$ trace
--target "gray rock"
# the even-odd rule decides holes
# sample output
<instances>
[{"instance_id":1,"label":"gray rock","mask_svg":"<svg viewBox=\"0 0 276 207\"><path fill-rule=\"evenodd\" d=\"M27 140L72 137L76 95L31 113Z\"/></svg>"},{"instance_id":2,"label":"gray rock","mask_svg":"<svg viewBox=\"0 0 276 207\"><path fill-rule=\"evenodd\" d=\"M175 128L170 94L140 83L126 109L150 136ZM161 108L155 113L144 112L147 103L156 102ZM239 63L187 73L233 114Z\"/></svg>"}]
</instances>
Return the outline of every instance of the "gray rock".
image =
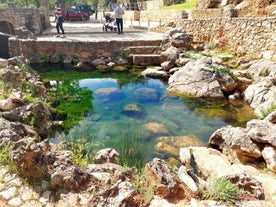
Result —
<instances>
[{"instance_id":1,"label":"gray rock","mask_svg":"<svg viewBox=\"0 0 276 207\"><path fill-rule=\"evenodd\" d=\"M104 149L103 149L97 152L94 159L95 159L95 162L99 164L108 163L117 163L120 156L118 152L114 149L110 148L106 148Z\"/></svg>"},{"instance_id":2,"label":"gray rock","mask_svg":"<svg viewBox=\"0 0 276 207\"><path fill-rule=\"evenodd\" d=\"M265 112L271 108L272 106L276 105L276 82L275 78L271 77L265 77L261 78L258 78L253 84L249 85L245 91L244 92L244 99L255 111L259 116L262 116L262 113Z\"/></svg>"},{"instance_id":3,"label":"gray rock","mask_svg":"<svg viewBox=\"0 0 276 207\"><path fill-rule=\"evenodd\" d=\"M218 63L213 63L212 59L207 57L203 57L196 61L191 61L174 73L169 79L168 83L169 85L167 90L176 93L184 95L200 97L207 97L220 98L224 97L224 92L230 92L234 90L237 85L234 80L229 73L222 71L224 70L219 68L223 67L217 64Z\"/></svg>"}]
</instances>

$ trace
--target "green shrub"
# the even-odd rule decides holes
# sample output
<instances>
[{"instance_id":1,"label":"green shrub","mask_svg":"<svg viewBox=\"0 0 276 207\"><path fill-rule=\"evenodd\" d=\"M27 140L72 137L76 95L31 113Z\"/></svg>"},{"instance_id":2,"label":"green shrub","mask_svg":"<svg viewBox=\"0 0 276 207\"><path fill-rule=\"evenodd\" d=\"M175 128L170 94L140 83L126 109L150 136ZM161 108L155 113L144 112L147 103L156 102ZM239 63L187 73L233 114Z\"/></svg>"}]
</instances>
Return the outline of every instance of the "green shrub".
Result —
<instances>
[{"instance_id":1,"label":"green shrub","mask_svg":"<svg viewBox=\"0 0 276 207\"><path fill-rule=\"evenodd\" d=\"M234 184L224 178L220 178L213 181L208 185L207 185L200 189L200 197L205 200L215 200L224 203L229 206L234 205L237 201L237 196L240 192L240 190L237 185Z\"/></svg>"}]
</instances>

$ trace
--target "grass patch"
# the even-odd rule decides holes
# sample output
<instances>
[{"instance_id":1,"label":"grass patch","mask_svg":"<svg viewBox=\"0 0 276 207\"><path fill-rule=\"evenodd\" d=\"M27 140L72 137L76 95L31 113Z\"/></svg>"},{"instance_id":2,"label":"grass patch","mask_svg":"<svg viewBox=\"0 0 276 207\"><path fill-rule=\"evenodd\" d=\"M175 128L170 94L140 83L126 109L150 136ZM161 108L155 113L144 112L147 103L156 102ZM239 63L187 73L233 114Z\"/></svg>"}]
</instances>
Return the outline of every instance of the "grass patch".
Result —
<instances>
[{"instance_id":1,"label":"grass patch","mask_svg":"<svg viewBox=\"0 0 276 207\"><path fill-rule=\"evenodd\" d=\"M274 104L269 107L270 108L265 109L263 108L260 110L261 116L260 118L263 119L268 115L274 111L276 110L276 105Z\"/></svg>"},{"instance_id":2,"label":"grass patch","mask_svg":"<svg viewBox=\"0 0 276 207\"><path fill-rule=\"evenodd\" d=\"M5 166L9 168L8 169L12 171L16 171L16 167L12 162L11 158L11 154L13 146L9 145L5 143L0 146L0 164Z\"/></svg>"},{"instance_id":3,"label":"grass patch","mask_svg":"<svg viewBox=\"0 0 276 207\"><path fill-rule=\"evenodd\" d=\"M227 205L227 206L231 206L235 205L237 201L237 197L240 192L240 190L237 185L234 184L224 178L220 178L213 181L208 185L204 186L200 191L200 195L202 199L207 200L214 200L219 201Z\"/></svg>"},{"instance_id":4,"label":"grass patch","mask_svg":"<svg viewBox=\"0 0 276 207\"><path fill-rule=\"evenodd\" d=\"M140 126L130 121L130 122L129 126L126 126L126 130L121 131L121 132L120 136L113 139L106 143L106 146L109 147L116 149L120 155L119 164L124 167L127 168L136 167L138 170L140 174L144 167L144 166L150 159L149 154L148 156L148 151L152 150L152 148L151 143L145 144L145 140L146 134L140 127Z\"/></svg>"},{"instance_id":5,"label":"grass patch","mask_svg":"<svg viewBox=\"0 0 276 207\"><path fill-rule=\"evenodd\" d=\"M191 9L195 7L197 2L197 0L193 0L190 2L179 4L175 4L170 6L166 6L158 9L159 10L182 10Z\"/></svg>"}]
</instances>

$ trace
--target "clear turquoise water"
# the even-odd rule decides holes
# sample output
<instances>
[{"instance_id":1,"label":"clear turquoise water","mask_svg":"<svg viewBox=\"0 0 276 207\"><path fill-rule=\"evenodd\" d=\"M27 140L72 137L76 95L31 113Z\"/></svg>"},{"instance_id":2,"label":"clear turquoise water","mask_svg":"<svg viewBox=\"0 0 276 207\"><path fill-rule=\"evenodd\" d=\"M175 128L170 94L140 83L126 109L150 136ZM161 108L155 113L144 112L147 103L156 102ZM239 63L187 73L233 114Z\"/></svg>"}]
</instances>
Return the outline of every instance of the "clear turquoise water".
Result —
<instances>
[{"instance_id":1,"label":"clear turquoise water","mask_svg":"<svg viewBox=\"0 0 276 207\"><path fill-rule=\"evenodd\" d=\"M192 136L198 138L207 144L210 135L216 130L228 124L239 126L243 125L251 118L250 113L246 112L247 117L239 121L240 117L243 117L244 103L231 104L227 101L219 102L209 102L203 99L190 99L177 97L170 94L166 91L167 85L163 81L156 79L130 79L126 78L122 79L123 75L106 75L94 76L82 74L85 78L76 78L70 79L73 84L68 81L62 81L68 71L66 71L51 77L46 78L54 82L57 78L61 85L65 83L82 88L89 89L94 99L90 100L93 105L88 114L85 115L77 125L69 129L68 133L61 131L57 131L51 139L53 143L64 140L83 143L94 150L106 147L112 147L116 149L120 152L125 146L127 140L131 140L133 147L143 151L139 156L147 155L143 162L149 161L152 157L159 156L167 157L154 149L157 138L165 134L151 133L145 132L143 125L152 122L162 124L168 131L164 136ZM131 113L123 109L129 104L134 104L141 109L138 113ZM104 92L111 89L115 92L110 94ZM46 77L48 72L41 75Z\"/></svg>"}]
</instances>

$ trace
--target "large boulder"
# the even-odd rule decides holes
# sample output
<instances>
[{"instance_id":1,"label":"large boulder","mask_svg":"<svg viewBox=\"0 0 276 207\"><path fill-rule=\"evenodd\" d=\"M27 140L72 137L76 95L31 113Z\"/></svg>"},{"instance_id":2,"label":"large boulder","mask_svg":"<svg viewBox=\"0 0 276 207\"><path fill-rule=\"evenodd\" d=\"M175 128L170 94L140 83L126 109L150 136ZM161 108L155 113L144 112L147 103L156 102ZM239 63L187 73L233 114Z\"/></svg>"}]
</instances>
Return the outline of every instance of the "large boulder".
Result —
<instances>
[{"instance_id":1,"label":"large boulder","mask_svg":"<svg viewBox=\"0 0 276 207\"><path fill-rule=\"evenodd\" d=\"M29 125L33 127L38 133L42 138L47 138L51 129L52 125L52 116L51 112L44 102L40 101L38 103L21 106L9 111L3 112L2 115L5 119L7 119L11 121L18 121Z\"/></svg>"},{"instance_id":2,"label":"large boulder","mask_svg":"<svg viewBox=\"0 0 276 207\"><path fill-rule=\"evenodd\" d=\"M38 134L31 126L22 124L23 123L17 122L11 122L5 119L0 117L0 143L3 144L11 143L16 142L23 138L24 137L37 137L39 140L39 136Z\"/></svg>"},{"instance_id":3,"label":"large boulder","mask_svg":"<svg viewBox=\"0 0 276 207\"><path fill-rule=\"evenodd\" d=\"M198 97L205 97L220 98L224 97L224 93L228 94L234 91L237 85L237 84L228 71L224 66L220 65L210 58L208 57L203 57L196 61L191 61L174 73L169 79L168 83L169 85L167 89L169 91L177 94Z\"/></svg>"},{"instance_id":4,"label":"large boulder","mask_svg":"<svg viewBox=\"0 0 276 207\"><path fill-rule=\"evenodd\" d=\"M246 128L242 128L229 126L221 128L212 134L209 140L211 146L222 151L222 152L226 154L231 161L235 162L239 161L245 163L250 162L254 162L256 163L263 159L266 163L268 168L275 172L276 166L275 157L276 151L276 137L275 135L276 127L275 123L270 122L268 119L260 120L255 119L248 122ZM269 116L272 117L272 115Z\"/></svg>"},{"instance_id":5,"label":"large boulder","mask_svg":"<svg viewBox=\"0 0 276 207\"><path fill-rule=\"evenodd\" d=\"M174 199L178 200L183 199L188 190L189 189L185 188L182 182L175 174L171 172L170 168L166 162L161 160L162 159L154 158L151 162L146 164L145 169L145 177L150 184L156 187L157 195L158 195L162 198L166 198L166 199L173 196L175 198Z\"/></svg>"},{"instance_id":6,"label":"large boulder","mask_svg":"<svg viewBox=\"0 0 276 207\"><path fill-rule=\"evenodd\" d=\"M271 61L265 60L262 60L258 61L254 61L246 71L246 73L254 79L254 82L250 85L248 86L244 92L244 99L255 111L259 116L262 116L264 112L265 112L271 109L276 103L276 63Z\"/></svg>"}]
</instances>

